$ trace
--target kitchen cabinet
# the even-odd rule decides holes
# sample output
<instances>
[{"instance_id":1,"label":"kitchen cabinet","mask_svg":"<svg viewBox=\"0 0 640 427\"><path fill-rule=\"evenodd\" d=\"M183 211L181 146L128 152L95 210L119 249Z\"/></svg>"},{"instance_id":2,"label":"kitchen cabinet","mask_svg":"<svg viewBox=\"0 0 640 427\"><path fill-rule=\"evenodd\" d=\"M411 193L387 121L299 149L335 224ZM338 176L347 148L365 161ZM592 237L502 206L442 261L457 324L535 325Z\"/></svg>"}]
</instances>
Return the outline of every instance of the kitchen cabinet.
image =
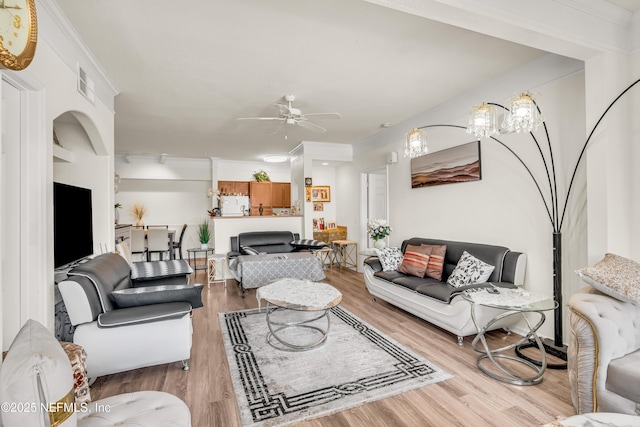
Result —
<instances>
[{"instance_id":1,"label":"kitchen cabinet","mask_svg":"<svg viewBox=\"0 0 640 427\"><path fill-rule=\"evenodd\" d=\"M221 195L241 195L248 196L250 192L250 186L248 181L218 181L218 189Z\"/></svg>"},{"instance_id":2,"label":"kitchen cabinet","mask_svg":"<svg viewBox=\"0 0 640 427\"><path fill-rule=\"evenodd\" d=\"M249 194L251 206L250 212L251 216L260 216L259 212L260 204L262 204L263 211L262 216L270 216L272 213L272 182L252 182L249 183L250 187L250 194Z\"/></svg>"},{"instance_id":3,"label":"kitchen cabinet","mask_svg":"<svg viewBox=\"0 0 640 427\"><path fill-rule=\"evenodd\" d=\"M272 182L272 208L291 208L291 184L286 182Z\"/></svg>"}]
</instances>

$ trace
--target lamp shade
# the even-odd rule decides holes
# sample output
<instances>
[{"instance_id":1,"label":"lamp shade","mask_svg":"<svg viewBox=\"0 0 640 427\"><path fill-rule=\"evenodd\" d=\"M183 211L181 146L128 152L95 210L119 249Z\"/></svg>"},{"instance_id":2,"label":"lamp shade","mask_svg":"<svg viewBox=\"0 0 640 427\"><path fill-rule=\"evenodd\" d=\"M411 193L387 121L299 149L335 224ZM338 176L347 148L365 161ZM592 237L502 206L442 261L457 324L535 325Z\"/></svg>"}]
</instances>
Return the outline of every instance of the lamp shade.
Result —
<instances>
[{"instance_id":1,"label":"lamp shade","mask_svg":"<svg viewBox=\"0 0 640 427\"><path fill-rule=\"evenodd\" d=\"M537 129L539 125L544 122L544 118L539 112L532 93L526 92L512 98L509 102L509 113L505 115L504 121L501 128L510 132L530 132Z\"/></svg>"},{"instance_id":2,"label":"lamp shade","mask_svg":"<svg viewBox=\"0 0 640 427\"><path fill-rule=\"evenodd\" d=\"M426 138L426 132L423 131L416 128L415 127L412 131L407 133L406 136L405 149L404 153L405 157L414 158L428 153L428 150Z\"/></svg>"},{"instance_id":3,"label":"lamp shade","mask_svg":"<svg viewBox=\"0 0 640 427\"><path fill-rule=\"evenodd\" d=\"M479 106L473 106L469 113L469 120L466 132L470 134L474 134L477 138L489 137L499 134L499 129L497 125L497 115L496 108L492 105L488 105L485 101Z\"/></svg>"}]
</instances>

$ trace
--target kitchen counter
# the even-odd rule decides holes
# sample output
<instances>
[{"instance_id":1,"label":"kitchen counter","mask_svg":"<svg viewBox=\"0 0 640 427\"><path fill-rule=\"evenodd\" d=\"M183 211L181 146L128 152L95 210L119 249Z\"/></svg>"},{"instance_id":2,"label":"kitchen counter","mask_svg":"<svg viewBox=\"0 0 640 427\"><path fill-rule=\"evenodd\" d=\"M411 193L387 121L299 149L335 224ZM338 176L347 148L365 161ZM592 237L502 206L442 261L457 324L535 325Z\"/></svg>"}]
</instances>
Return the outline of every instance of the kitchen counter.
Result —
<instances>
[{"instance_id":1,"label":"kitchen counter","mask_svg":"<svg viewBox=\"0 0 640 427\"><path fill-rule=\"evenodd\" d=\"M303 222L304 216L294 216L217 216L212 218L215 254L226 254L230 249L230 238L243 232L262 231L289 231L303 235Z\"/></svg>"}]
</instances>

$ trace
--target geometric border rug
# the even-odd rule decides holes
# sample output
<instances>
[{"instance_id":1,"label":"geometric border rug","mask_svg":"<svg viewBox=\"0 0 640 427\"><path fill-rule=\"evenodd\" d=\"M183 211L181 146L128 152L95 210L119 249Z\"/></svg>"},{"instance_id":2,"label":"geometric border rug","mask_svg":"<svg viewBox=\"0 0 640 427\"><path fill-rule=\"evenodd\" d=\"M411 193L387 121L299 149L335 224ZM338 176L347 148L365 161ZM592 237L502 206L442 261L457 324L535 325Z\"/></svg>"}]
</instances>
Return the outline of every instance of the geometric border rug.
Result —
<instances>
[{"instance_id":1,"label":"geometric border rug","mask_svg":"<svg viewBox=\"0 0 640 427\"><path fill-rule=\"evenodd\" d=\"M369 325L346 310L338 306L330 310L331 326L327 339L321 346L307 351L297 352L277 350L267 343L266 310L253 309L218 314L235 393L243 426L269 426L284 425L322 416L446 380L452 376L425 359Z\"/></svg>"}]
</instances>

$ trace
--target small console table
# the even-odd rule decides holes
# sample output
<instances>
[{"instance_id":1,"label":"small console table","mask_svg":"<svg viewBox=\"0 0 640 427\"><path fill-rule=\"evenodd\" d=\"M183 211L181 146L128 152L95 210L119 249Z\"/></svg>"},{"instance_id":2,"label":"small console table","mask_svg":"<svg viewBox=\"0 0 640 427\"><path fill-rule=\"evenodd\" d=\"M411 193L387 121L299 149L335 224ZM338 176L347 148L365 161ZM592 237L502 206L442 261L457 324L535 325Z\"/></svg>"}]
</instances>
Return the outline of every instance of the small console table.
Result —
<instances>
[{"instance_id":1,"label":"small console table","mask_svg":"<svg viewBox=\"0 0 640 427\"><path fill-rule=\"evenodd\" d=\"M187 249L188 255L188 261L189 265L191 265L194 270L194 274L197 274L197 270L208 270L208 264L207 260L210 254L214 254L215 252L214 248L209 248L203 249L198 247L196 248L191 248ZM201 266L197 264L197 253L204 253L204 262ZM191 263L193 258L193 264Z\"/></svg>"}]
</instances>

